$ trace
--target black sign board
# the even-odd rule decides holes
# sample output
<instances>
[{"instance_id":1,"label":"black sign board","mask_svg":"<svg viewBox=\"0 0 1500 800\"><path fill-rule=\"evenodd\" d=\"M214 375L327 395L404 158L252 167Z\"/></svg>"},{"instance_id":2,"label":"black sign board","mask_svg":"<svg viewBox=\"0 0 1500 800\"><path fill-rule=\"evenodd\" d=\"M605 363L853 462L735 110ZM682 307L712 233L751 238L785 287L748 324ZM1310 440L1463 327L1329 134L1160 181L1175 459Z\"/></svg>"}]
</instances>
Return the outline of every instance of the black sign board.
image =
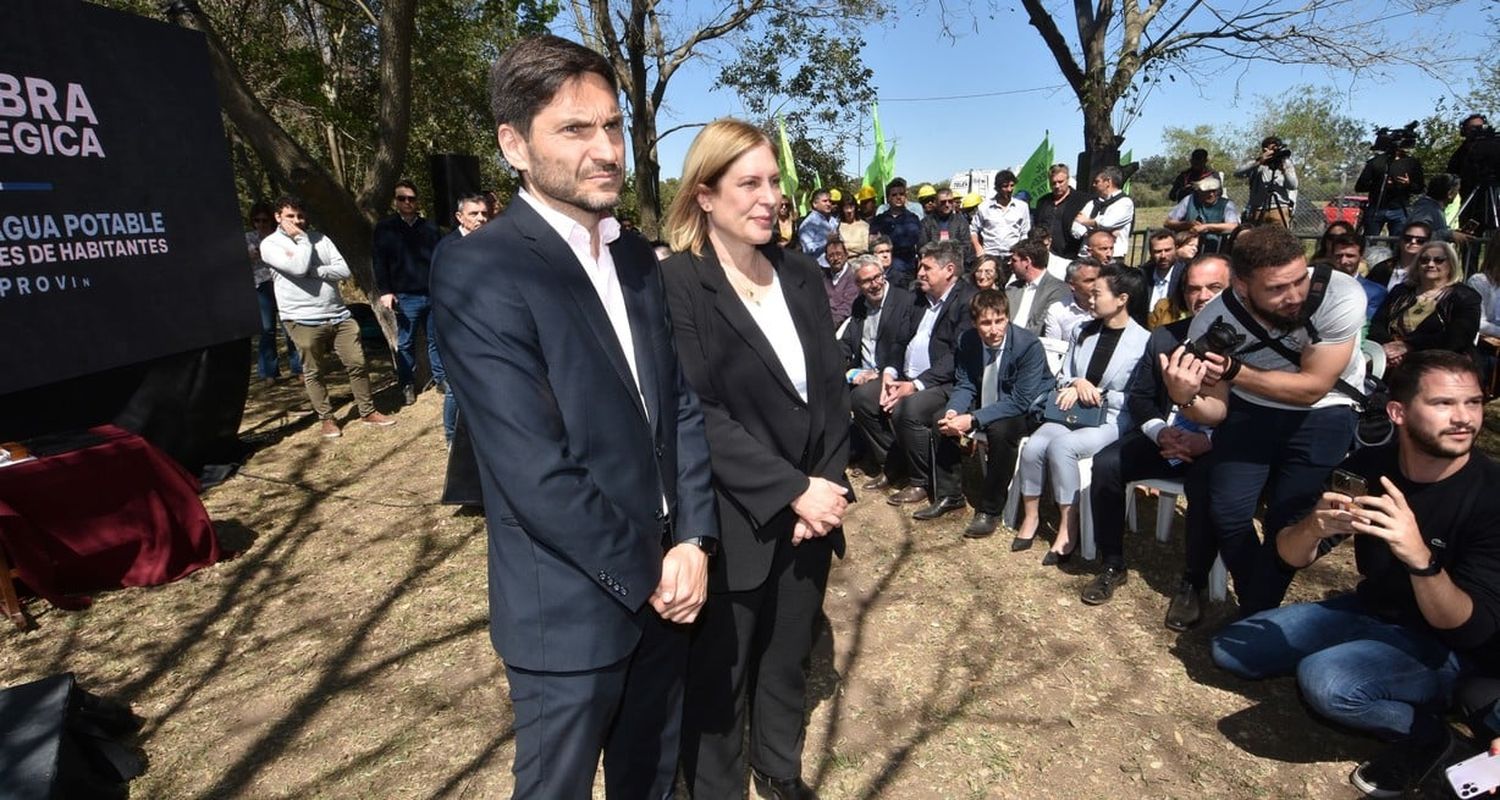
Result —
<instances>
[{"instance_id":1,"label":"black sign board","mask_svg":"<svg viewBox=\"0 0 1500 800\"><path fill-rule=\"evenodd\" d=\"M5 0L5 23L0 26L0 394L243 338L258 330L259 322L246 247L207 50L202 35L165 23L72 0Z\"/></svg>"}]
</instances>

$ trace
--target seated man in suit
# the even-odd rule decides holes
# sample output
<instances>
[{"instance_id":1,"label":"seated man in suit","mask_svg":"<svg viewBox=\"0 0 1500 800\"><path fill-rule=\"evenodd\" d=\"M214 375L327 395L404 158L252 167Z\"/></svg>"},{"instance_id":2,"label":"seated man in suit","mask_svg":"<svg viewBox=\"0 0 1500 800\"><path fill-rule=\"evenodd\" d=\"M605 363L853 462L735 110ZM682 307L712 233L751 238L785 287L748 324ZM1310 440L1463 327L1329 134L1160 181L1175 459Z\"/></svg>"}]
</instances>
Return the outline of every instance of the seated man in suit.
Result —
<instances>
[{"instance_id":1,"label":"seated man in suit","mask_svg":"<svg viewBox=\"0 0 1500 800\"><path fill-rule=\"evenodd\" d=\"M1126 388L1126 404L1135 426L1094 456L1091 495L1095 536L1104 570L1082 590L1081 599L1088 606L1109 602L1116 587L1127 581L1123 544L1126 485L1132 481L1156 478L1179 478L1186 474L1196 458L1212 448L1208 432L1173 416L1174 406L1163 381L1161 357L1175 351L1186 337L1192 316L1153 330L1144 356L1135 369ZM1173 630L1186 630L1199 619L1199 594L1205 587L1217 550L1212 533L1205 526L1205 510L1195 503L1189 505L1186 573L1169 607L1165 624ZM1183 275L1188 312L1195 315L1229 284L1230 267L1226 256L1206 253L1196 258Z\"/></svg>"},{"instance_id":2,"label":"seated man in suit","mask_svg":"<svg viewBox=\"0 0 1500 800\"><path fill-rule=\"evenodd\" d=\"M1177 285L1180 281L1184 265L1177 259L1176 252L1177 247L1174 234L1168 230L1158 230L1151 234L1149 241L1149 262L1138 268L1145 282L1146 290L1139 299L1132 299L1130 314L1141 326L1146 326L1150 312L1162 300L1175 296Z\"/></svg>"},{"instance_id":3,"label":"seated man in suit","mask_svg":"<svg viewBox=\"0 0 1500 800\"><path fill-rule=\"evenodd\" d=\"M876 255L864 254L853 259L849 268L854 274L859 293L851 308L851 315L840 329L840 345L846 360L846 378L852 389L873 381L878 386L881 363L892 363L900 357L899 351L906 343L901 337L905 311L912 301L910 293L887 282L884 275L885 267ZM851 438L851 463L863 463L866 473L876 476L866 483L867 488L882 482L879 463L872 463L874 447L860 432L856 425Z\"/></svg>"},{"instance_id":4,"label":"seated man in suit","mask_svg":"<svg viewBox=\"0 0 1500 800\"><path fill-rule=\"evenodd\" d=\"M1028 431L1028 411L1033 401L1050 387L1053 380L1041 342L1032 332L1009 324L1009 304L1003 292L992 289L980 291L969 304L973 328L961 335L955 357L955 386L945 410L935 422L936 440L935 482L937 498L933 514L919 517L925 519L965 507L959 476L961 438L972 441L974 432L984 432L987 444L987 465L983 488L974 517L963 536L980 539L994 534L1014 470L1020 441Z\"/></svg>"},{"instance_id":5,"label":"seated man in suit","mask_svg":"<svg viewBox=\"0 0 1500 800\"><path fill-rule=\"evenodd\" d=\"M1011 251L1011 268L1014 278L1006 287L1007 298L1013 313L1011 319L1016 325L1040 336L1048 310L1055 302L1067 303L1071 294L1069 286L1048 272L1048 249L1038 242L1028 240L1017 244Z\"/></svg>"},{"instance_id":6,"label":"seated man in suit","mask_svg":"<svg viewBox=\"0 0 1500 800\"><path fill-rule=\"evenodd\" d=\"M953 382L954 351L959 336L970 327L968 303L975 291L971 283L959 279L963 255L960 243L950 240L929 243L920 250L916 284L922 292L903 308L889 307L881 315L900 311L897 340L904 344L889 351L881 365L881 379L855 387L851 400L856 425L871 446L871 457L884 468L884 476L870 485L871 489L888 488L908 475L912 484L887 500L894 505L925 502L929 495L931 425L946 406Z\"/></svg>"}]
</instances>

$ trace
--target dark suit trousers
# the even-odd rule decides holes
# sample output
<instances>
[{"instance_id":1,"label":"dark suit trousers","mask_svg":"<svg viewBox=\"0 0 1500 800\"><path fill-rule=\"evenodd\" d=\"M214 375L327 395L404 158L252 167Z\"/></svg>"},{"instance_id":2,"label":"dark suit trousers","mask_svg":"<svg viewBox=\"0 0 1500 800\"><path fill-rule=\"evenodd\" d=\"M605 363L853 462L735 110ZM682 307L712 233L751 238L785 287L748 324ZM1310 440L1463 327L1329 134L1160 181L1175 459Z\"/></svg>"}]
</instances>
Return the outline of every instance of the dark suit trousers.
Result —
<instances>
[{"instance_id":1,"label":"dark suit trousers","mask_svg":"<svg viewBox=\"0 0 1500 800\"><path fill-rule=\"evenodd\" d=\"M711 594L693 634L683 728L683 771L692 796L701 800L744 797L746 789L745 727L749 723L749 765L772 778L800 777L806 706L806 673L817 619L820 614L833 552L826 539L817 539L792 547L789 528L778 540L768 580L754 590Z\"/></svg>"},{"instance_id":2,"label":"dark suit trousers","mask_svg":"<svg viewBox=\"0 0 1500 800\"><path fill-rule=\"evenodd\" d=\"M1003 510L1005 498L1012 480L1021 439L1027 434L1029 424L1025 415L996 420L985 426L982 431L986 437L986 466L982 492L975 507L980 512L997 515ZM957 438L936 434L936 461L934 475L937 497L960 497L962 493L960 474L962 453ZM939 418L945 413L940 411Z\"/></svg>"},{"instance_id":3,"label":"dark suit trousers","mask_svg":"<svg viewBox=\"0 0 1500 800\"><path fill-rule=\"evenodd\" d=\"M1191 465L1183 463L1174 466L1161 456L1159 446L1138 430L1131 430L1094 456L1091 489L1092 516L1096 541L1104 566L1124 569L1123 540L1127 484L1134 481L1152 479L1182 479ZM1203 546L1209 547L1208 563L1202 567L1201 573L1204 586L1216 549L1205 526L1192 524L1203 514L1192 511L1190 506L1188 525L1188 574L1197 574L1194 563L1201 561Z\"/></svg>"},{"instance_id":4,"label":"dark suit trousers","mask_svg":"<svg viewBox=\"0 0 1500 800\"><path fill-rule=\"evenodd\" d=\"M895 464L891 463L892 450L896 447L897 441L889 420L879 403L881 382L878 378L852 388L850 398L855 428L863 441L867 456L875 461L894 482L903 479L905 474L905 458L898 455Z\"/></svg>"},{"instance_id":5,"label":"dark suit trousers","mask_svg":"<svg viewBox=\"0 0 1500 800\"><path fill-rule=\"evenodd\" d=\"M605 668L579 672L538 672L506 666L515 720L514 798L590 798L600 754L603 749L606 793L609 798L658 800L672 797L679 749L684 673L688 651L687 629L664 621L646 603L638 613L644 628L640 643L630 657Z\"/></svg>"},{"instance_id":6,"label":"dark suit trousers","mask_svg":"<svg viewBox=\"0 0 1500 800\"><path fill-rule=\"evenodd\" d=\"M898 402L892 412L892 425L910 466L909 476L911 484L932 490L933 462L932 452L935 421L944 412L950 393L950 387L935 387L919 391Z\"/></svg>"}]
</instances>

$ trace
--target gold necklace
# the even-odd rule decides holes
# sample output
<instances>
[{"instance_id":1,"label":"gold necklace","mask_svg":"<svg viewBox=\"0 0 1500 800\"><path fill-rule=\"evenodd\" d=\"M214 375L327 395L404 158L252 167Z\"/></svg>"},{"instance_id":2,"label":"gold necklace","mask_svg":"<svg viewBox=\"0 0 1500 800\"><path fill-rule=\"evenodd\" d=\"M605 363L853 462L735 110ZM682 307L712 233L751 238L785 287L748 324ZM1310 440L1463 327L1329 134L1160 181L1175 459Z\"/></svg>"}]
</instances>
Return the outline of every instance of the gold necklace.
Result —
<instances>
[{"instance_id":1,"label":"gold necklace","mask_svg":"<svg viewBox=\"0 0 1500 800\"><path fill-rule=\"evenodd\" d=\"M756 306L760 306L769 292L774 281L774 273L767 270L773 280L765 285L761 285L730 263L724 262L722 266L729 281L738 294ZM761 258L756 258L752 263L752 268L759 265Z\"/></svg>"}]
</instances>

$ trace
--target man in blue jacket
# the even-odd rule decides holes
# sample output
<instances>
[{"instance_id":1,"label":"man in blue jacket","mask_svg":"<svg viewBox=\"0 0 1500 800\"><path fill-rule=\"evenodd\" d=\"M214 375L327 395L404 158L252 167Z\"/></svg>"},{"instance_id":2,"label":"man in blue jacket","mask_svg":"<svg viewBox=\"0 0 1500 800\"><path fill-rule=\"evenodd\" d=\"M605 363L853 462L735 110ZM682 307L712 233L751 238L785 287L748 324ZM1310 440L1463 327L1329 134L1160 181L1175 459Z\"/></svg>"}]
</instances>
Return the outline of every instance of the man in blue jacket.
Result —
<instances>
[{"instance_id":1,"label":"man in blue jacket","mask_svg":"<svg viewBox=\"0 0 1500 800\"><path fill-rule=\"evenodd\" d=\"M961 336L955 356L955 387L940 418L935 422L936 454L934 477L938 496L933 508L942 509L938 514L964 507L958 469L961 461L961 442L972 442L975 433L984 432L987 442L987 464L984 485L973 520L963 533L968 538L983 538L994 534L1015 467L1020 440L1028 433L1028 408L1053 382L1042 345L1034 333L1009 324L1009 304L1004 292L992 289L979 292L969 304L974 327Z\"/></svg>"}]
</instances>

